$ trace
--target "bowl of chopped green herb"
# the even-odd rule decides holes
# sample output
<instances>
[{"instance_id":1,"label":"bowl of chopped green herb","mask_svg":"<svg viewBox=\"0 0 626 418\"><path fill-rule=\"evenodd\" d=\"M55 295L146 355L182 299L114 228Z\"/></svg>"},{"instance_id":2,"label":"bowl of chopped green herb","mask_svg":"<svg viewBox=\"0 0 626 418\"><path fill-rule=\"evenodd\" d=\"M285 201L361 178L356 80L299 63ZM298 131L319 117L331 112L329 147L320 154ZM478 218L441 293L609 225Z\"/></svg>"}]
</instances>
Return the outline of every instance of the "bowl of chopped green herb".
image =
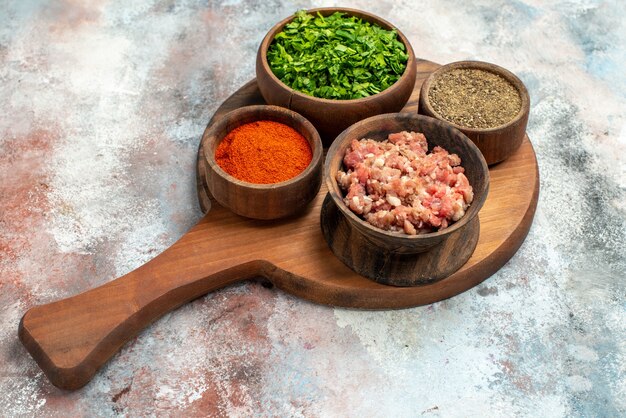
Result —
<instances>
[{"instance_id":1,"label":"bowl of chopped green herb","mask_svg":"<svg viewBox=\"0 0 626 418\"><path fill-rule=\"evenodd\" d=\"M530 107L530 100L528 92L522 81L510 71L494 64L478 61L461 61L444 65L432 73L422 85L419 102L419 113L436 118L450 124L461 131L475 143L490 166L504 160L513 154L520 146L525 136Z\"/></svg>"},{"instance_id":2,"label":"bowl of chopped green herb","mask_svg":"<svg viewBox=\"0 0 626 418\"><path fill-rule=\"evenodd\" d=\"M324 146L329 146L338 134L354 123L377 114L396 112L403 108L413 91L416 75L416 59L408 39L392 24L377 16L360 10L341 8L320 8L298 12L275 25L264 38L258 50L256 65L257 82L262 95L267 103L288 108L301 114L311 121L320 133Z\"/></svg>"}]
</instances>

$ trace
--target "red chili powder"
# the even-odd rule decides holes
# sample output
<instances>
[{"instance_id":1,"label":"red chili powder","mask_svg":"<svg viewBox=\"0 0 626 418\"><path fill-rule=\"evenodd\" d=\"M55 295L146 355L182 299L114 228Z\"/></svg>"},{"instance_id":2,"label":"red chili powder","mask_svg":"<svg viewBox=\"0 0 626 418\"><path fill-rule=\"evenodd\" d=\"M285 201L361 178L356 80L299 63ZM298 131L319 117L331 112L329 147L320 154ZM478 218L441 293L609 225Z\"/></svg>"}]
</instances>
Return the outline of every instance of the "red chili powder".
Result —
<instances>
[{"instance_id":1,"label":"red chili powder","mask_svg":"<svg viewBox=\"0 0 626 418\"><path fill-rule=\"evenodd\" d=\"M272 121L258 121L243 125L231 131L219 144L215 153L215 159L218 165L229 174L242 181L259 184L268 184L281 182L293 178L306 169L312 159L312 150L307 140L294 129L284 124Z\"/></svg>"}]
</instances>

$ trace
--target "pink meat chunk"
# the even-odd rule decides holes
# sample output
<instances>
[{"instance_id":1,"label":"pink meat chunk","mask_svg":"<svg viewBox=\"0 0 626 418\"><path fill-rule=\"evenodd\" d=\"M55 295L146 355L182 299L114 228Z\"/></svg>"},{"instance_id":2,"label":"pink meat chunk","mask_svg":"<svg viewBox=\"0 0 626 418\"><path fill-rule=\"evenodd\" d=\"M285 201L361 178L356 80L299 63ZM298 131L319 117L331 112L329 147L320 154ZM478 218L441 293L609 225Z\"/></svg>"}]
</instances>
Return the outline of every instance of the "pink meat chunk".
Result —
<instances>
[{"instance_id":1,"label":"pink meat chunk","mask_svg":"<svg viewBox=\"0 0 626 418\"><path fill-rule=\"evenodd\" d=\"M461 158L436 145L429 154L427 140L423 133L403 132L389 134L385 141L377 141L369 139L353 140L345 153L343 160L343 170L338 171L336 177L339 187L345 192L344 203L355 213L361 216L372 225L385 230L401 232L411 235L428 233L447 228L462 217L473 200L473 191L461 165Z\"/></svg>"}]
</instances>

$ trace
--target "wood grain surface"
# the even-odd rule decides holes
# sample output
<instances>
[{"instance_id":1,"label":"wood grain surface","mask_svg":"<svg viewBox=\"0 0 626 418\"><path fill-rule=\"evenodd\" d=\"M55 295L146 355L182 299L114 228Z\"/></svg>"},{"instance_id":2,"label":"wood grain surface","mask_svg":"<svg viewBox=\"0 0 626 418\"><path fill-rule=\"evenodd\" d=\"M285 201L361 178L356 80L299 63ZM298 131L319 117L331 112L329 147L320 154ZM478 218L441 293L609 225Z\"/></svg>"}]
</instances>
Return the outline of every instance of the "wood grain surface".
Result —
<instances>
[{"instance_id":1,"label":"wood grain surface","mask_svg":"<svg viewBox=\"0 0 626 418\"><path fill-rule=\"evenodd\" d=\"M30 309L23 317L19 327L19 338L54 385L66 389L77 389L86 384L103 364L126 342L146 326L171 310L208 292L242 280L262 276L284 291L318 303L367 309L401 308L431 303L453 296L478 284L502 267L521 245L531 225L537 202L539 183L536 158L528 138L511 158L490 169L491 185L489 196L479 215L481 223L480 236L474 253L465 265L448 277L428 285L405 288L383 285L357 275L332 254L320 230L319 217L326 190L325 185L302 215L274 221L251 220L237 215L213 202L212 210L170 248L143 266L109 283L73 297ZM251 81L225 102L213 119L241 105L258 103L260 93ZM418 82L407 111L415 111L421 80L438 65L421 60L418 64ZM206 209L209 199L200 181L199 188L201 202ZM204 167L200 163L198 171L204 173Z\"/></svg>"}]
</instances>

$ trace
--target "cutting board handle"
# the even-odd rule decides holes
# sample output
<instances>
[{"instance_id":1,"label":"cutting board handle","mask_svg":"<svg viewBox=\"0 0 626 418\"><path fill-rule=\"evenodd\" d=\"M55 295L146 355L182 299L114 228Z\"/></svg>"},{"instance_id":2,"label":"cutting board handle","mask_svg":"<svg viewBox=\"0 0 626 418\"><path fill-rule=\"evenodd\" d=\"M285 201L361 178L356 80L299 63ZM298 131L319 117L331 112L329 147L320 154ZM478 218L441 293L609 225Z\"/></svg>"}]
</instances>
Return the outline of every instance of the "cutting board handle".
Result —
<instances>
[{"instance_id":1,"label":"cutting board handle","mask_svg":"<svg viewBox=\"0 0 626 418\"><path fill-rule=\"evenodd\" d=\"M202 239L203 219L171 247L148 263L117 279L81 294L48 304L34 307L26 312L19 325L19 338L53 384L63 389L74 390L84 386L107 360L120 349L123 344L148 325L166 313L200 296L233 283L259 276L268 277L274 267L266 261L253 259L248 255L237 255L224 258L224 251L206 251L205 245L197 245ZM223 241L213 245L225 246Z\"/></svg>"}]
</instances>

